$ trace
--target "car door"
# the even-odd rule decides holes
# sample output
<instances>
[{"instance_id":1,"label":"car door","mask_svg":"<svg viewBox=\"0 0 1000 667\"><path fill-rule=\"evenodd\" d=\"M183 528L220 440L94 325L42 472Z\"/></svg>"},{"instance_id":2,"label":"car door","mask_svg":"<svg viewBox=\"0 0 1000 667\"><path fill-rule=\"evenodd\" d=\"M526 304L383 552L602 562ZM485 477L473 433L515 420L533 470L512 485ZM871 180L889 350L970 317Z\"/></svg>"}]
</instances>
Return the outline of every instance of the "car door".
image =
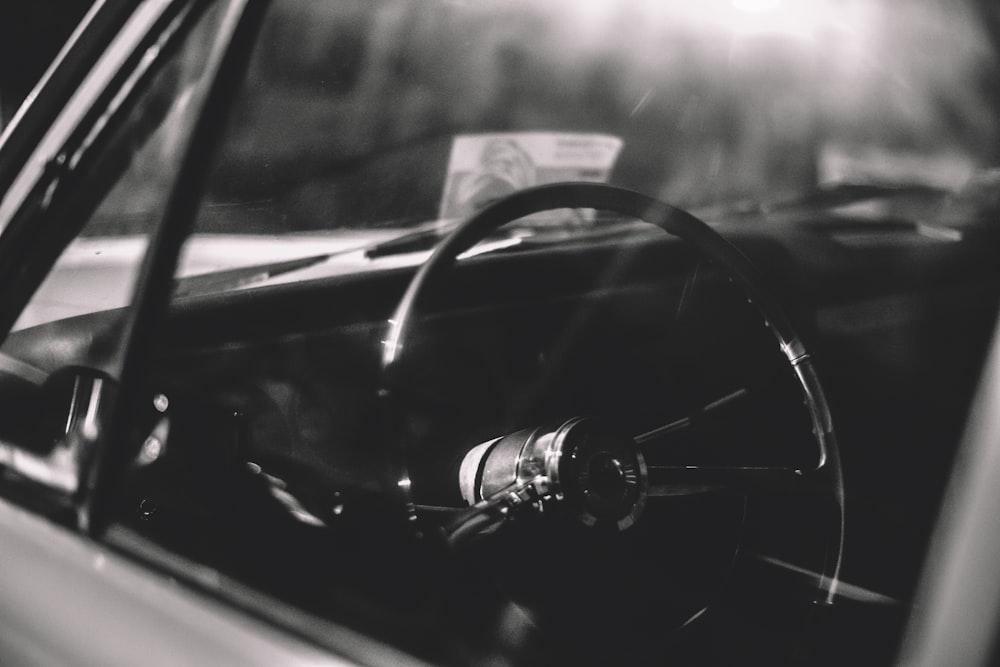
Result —
<instances>
[{"instance_id":1,"label":"car door","mask_svg":"<svg viewBox=\"0 0 1000 667\"><path fill-rule=\"evenodd\" d=\"M11 664L320 664L345 662L182 586L107 545L108 509L119 492L119 474L149 439L135 436L144 427L136 415L166 411L163 397L142 395L143 366L161 309L170 295L174 267L203 174L205 138L226 111L225 101L257 24L259 3L146 0L138 3L98 3L33 98L5 134L0 151L5 186L0 203L0 395L0 591L0 662ZM59 335L73 315L104 311L101 322L81 345L68 345Z\"/></svg>"}]
</instances>

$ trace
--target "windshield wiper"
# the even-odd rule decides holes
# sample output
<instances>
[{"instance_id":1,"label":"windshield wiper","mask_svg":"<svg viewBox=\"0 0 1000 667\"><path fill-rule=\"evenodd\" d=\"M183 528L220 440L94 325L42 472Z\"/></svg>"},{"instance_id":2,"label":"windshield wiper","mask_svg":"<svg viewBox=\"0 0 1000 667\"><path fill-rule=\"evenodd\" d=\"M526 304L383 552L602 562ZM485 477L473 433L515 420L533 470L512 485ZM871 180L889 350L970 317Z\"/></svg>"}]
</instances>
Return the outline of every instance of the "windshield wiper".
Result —
<instances>
[{"instance_id":1,"label":"windshield wiper","mask_svg":"<svg viewBox=\"0 0 1000 667\"><path fill-rule=\"evenodd\" d=\"M180 297L231 290L257 283L285 274L316 266L336 257L359 252L368 260L429 250L460 224L461 220L443 222L435 221L424 224L383 241L344 248L327 253L289 260L247 266L179 278L175 280L174 297ZM505 232L495 237L489 237L463 256L478 254L512 246L521 242L520 237Z\"/></svg>"},{"instance_id":2,"label":"windshield wiper","mask_svg":"<svg viewBox=\"0 0 1000 667\"><path fill-rule=\"evenodd\" d=\"M178 278L175 282L174 296L178 297L232 290L321 264L336 257L359 252L364 259L371 260L432 250L443 239L463 223L464 219L430 221L382 241L343 248L327 253L297 259L261 264ZM575 215L569 222L537 224L528 219L504 226L488 235L471 248L459 255L459 259L495 252L523 245L563 242L568 234L592 240L618 234L632 229L631 225L596 225L593 221L583 222Z\"/></svg>"},{"instance_id":3,"label":"windshield wiper","mask_svg":"<svg viewBox=\"0 0 1000 667\"><path fill-rule=\"evenodd\" d=\"M180 297L219 291L225 291L262 281L287 273L307 268L321 263L340 253L325 254L266 264L248 266L179 278L175 280L174 297Z\"/></svg>"},{"instance_id":4,"label":"windshield wiper","mask_svg":"<svg viewBox=\"0 0 1000 667\"><path fill-rule=\"evenodd\" d=\"M760 209L764 212L775 212L798 208L832 208L874 199L882 199L898 196L926 195L931 196L942 196L950 192L940 187L917 182L896 184L863 183L846 181L819 185L814 189L800 195L761 204Z\"/></svg>"},{"instance_id":5,"label":"windshield wiper","mask_svg":"<svg viewBox=\"0 0 1000 667\"><path fill-rule=\"evenodd\" d=\"M364 248L363 253L367 259L372 259L430 250L445 236L459 226L461 219L444 222L436 221L424 224L410 231L384 241L378 242Z\"/></svg>"},{"instance_id":6,"label":"windshield wiper","mask_svg":"<svg viewBox=\"0 0 1000 667\"><path fill-rule=\"evenodd\" d=\"M728 216L757 216L773 213L779 213L801 209L829 209L879 199L887 199L898 196L917 196L942 197L951 193L948 189L919 182L909 183L887 184L844 181L819 185L803 193L784 198L765 200L746 198L699 206L692 210L701 217L712 220Z\"/></svg>"}]
</instances>

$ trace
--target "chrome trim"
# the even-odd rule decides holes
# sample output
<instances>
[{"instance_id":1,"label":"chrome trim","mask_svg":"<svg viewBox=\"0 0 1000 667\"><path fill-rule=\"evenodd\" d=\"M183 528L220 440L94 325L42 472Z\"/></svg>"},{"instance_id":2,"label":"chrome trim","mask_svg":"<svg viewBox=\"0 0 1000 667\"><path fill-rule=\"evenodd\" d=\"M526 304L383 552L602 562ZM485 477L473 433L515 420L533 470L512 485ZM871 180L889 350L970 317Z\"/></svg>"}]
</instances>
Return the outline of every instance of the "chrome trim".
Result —
<instances>
[{"instance_id":1,"label":"chrome trim","mask_svg":"<svg viewBox=\"0 0 1000 667\"><path fill-rule=\"evenodd\" d=\"M171 4L171 0L144 0L129 18L125 25L78 87L62 111L33 151L10 186L0 199L0 235L4 231L12 218L25 201L37 182L42 178L47 166L57 159L69 137L130 56Z\"/></svg>"}]
</instances>

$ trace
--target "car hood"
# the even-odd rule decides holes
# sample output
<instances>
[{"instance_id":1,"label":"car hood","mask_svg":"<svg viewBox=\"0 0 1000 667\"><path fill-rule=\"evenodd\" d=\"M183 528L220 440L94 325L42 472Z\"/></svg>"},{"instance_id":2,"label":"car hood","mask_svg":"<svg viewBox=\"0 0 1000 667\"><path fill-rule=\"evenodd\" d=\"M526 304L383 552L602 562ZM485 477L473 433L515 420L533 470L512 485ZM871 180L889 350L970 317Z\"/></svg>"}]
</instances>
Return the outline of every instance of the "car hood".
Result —
<instances>
[{"instance_id":1,"label":"car hood","mask_svg":"<svg viewBox=\"0 0 1000 667\"><path fill-rule=\"evenodd\" d=\"M129 303L147 242L146 237L136 236L94 237L78 239L65 252L14 327L20 329L55 320L124 306ZM244 235L196 234L189 238L179 262L178 276L182 278L330 253L327 272L347 273L375 267L375 262L364 257L361 249L400 234L401 230L365 230L286 235Z\"/></svg>"}]
</instances>

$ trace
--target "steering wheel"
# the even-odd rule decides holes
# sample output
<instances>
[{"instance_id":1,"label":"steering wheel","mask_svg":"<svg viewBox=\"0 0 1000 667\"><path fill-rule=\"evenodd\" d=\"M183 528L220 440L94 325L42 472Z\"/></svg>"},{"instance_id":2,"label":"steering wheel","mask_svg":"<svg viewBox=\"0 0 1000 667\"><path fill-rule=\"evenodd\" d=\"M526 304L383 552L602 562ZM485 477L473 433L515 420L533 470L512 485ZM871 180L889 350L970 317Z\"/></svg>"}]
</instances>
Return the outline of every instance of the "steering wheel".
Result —
<instances>
[{"instance_id":1,"label":"steering wheel","mask_svg":"<svg viewBox=\"0 0 1000 667\"><path fill-rule=\"evenodd\" d=\"M390 321L382 358L382 396L397 407L406 401L407 358L420 323L420 308L448 277L458 257L504 224L529 215L556 209L593 209L645 221L688 243L745 296L772 334L811 422L811 433L800 445L813 465L647 465L646 449L655 439L691 422L683 418L642 434L627 434L621 427L584 414L552 423L536 424L482 443L469 442L457 476L467 508L448 513L443 521L435 515L429 522L452 545L463 544L556 506L596 534L627 534L643 524L647 507L693 494L723 490L745 497L776 495L793 503L797 493L819 493L829 499L830 514L814 519L826 534L826 552L817 587L816 603L833 604L841 564L844 527L842 472L830 413L811 358L776 298L765 287L747 258L713 229L689 213L646 195L594 182L543 185L515 193L479 211L449 234L417 271ZM426 515L434 509L421 506L408 466L417 454L400 445L398 428L389 447L397 447L396 484L414 525L426 532ZM705 610L700 608L688 620Z\"/></svg>"}]
</instances>

